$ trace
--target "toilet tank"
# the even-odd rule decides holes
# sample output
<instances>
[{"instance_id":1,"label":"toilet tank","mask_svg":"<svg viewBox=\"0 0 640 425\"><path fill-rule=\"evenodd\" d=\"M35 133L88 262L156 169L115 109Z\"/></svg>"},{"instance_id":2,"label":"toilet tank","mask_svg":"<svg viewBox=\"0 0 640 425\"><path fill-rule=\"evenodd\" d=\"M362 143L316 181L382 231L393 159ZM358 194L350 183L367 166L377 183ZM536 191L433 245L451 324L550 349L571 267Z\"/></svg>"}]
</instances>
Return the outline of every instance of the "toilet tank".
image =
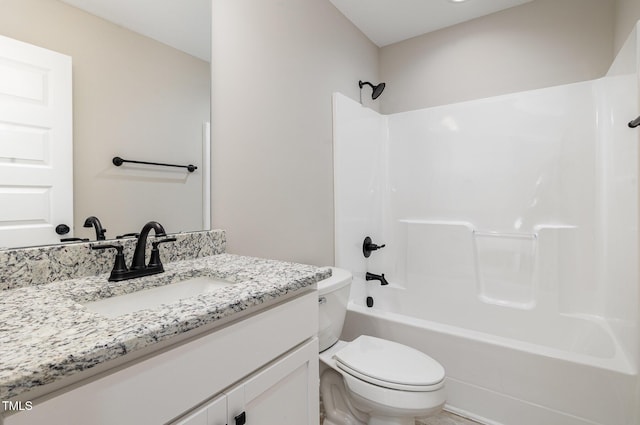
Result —
<instances>
[{"instance_id":1,"label":"toilet tank","mask_svg":"<svg viewBox=\"0 0 640 425\"><path fill-rule=\"evenodd\" d=\"M319 329L318 333L320 353L335 344L338 340L342 330L346 314L352 276L350 272L345 270L332 267L332 276L317 283L319 296Z\"/></svg>"}]
</instances>

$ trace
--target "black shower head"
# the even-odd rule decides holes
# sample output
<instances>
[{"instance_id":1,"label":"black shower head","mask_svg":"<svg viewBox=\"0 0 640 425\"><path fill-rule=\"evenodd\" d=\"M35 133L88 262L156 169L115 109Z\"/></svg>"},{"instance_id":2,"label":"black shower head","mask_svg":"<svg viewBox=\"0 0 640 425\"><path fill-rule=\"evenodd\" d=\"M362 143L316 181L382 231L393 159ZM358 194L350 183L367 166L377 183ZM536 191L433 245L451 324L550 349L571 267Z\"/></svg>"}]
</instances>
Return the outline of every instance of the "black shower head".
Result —
<instances>
[{"instance_id":1,"label":"black shower head","mask_svg":"<svg viewBox=\"0 0 640 425\"><path fill-rule=\"evenodd\" d=\"M383 82L375 86L369 82L364 82L360 80L359 85L360 89L362 89L365 84L371 86L373 91L372 94L372 99L377 99L382 93L385 87L385 83Z\"/></svg>"}]
</instances>

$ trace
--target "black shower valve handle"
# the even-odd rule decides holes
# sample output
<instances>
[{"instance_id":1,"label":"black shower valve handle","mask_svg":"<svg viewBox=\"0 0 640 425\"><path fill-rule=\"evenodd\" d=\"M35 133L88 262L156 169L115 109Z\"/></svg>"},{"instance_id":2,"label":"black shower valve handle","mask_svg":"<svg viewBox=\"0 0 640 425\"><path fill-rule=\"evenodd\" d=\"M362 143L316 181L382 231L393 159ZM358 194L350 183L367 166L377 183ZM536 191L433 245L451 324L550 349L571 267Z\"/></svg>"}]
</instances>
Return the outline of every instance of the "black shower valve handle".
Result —
<instances>
[{"instance_id":1,"label":"black shower valve handle","mask_svg":"<svg viewBox=\"0 0 640 425\"><path fill-rule=\"evenodd\" d=\"M368 258L371 254L372 251L375 251L383 248L387 245L386 244L378 245L374 244L369 236L366 236L363 243L363 248L362 248L365 258Z\"/></svg>"}]
</instances>

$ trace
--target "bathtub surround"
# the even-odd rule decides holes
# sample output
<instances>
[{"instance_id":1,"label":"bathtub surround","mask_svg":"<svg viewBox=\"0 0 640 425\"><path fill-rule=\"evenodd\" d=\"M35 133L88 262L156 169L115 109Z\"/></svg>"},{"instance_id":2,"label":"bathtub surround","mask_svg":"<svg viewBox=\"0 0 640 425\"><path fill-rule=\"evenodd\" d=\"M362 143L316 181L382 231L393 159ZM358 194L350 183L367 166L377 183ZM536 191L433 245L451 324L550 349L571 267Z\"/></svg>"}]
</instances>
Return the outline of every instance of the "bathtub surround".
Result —
<instances>
[{"instance_id":1,"label":"bathtub surround","mask_svg":"<svg viewBox=\"0 0 640 425\"><path fill-rule=\"evenodd\" d=\"M98 251L90 249L93 244L106 244L114 241L78 243L4 250L0 250L0 290L5 290L28 286L41 285L46 283L97 275L110 272L114 264L115 254L111 251ZM225 253L226 241L226 233L221 230L206 231L170 234L178 240L163 245L160 249L161 257L163 263L194 259ZM134 237L116 240L115 244L123 244L125 257L129 266L137 241ZM153 237L147 240L147 254L148 259Z\"/></svg>"},{"instance_id":2,"label":"bathtub surround","mask_svg":"<svg viewBox=\"0 0 640 425\"><path fill-rule=\"evenodd\" d=\"M572 84L384 116L337 94L334 99L336 242L336 265L355 272L350 307L343 338L348 340L360 334L371 334L417 347L441 362L446 368L449 407L502 424L628 425L637 423L638 347L638 188L637 183L639 134L626 126L640 111L638 84L638 33L634 31L605 78ZM361 248L365 235L388 246L365 260ZM365 280L365 272L384 273L390 285L383 287ZM373 309L365 306L366 296L374 299Z\"/></svg>"}]
</instances>

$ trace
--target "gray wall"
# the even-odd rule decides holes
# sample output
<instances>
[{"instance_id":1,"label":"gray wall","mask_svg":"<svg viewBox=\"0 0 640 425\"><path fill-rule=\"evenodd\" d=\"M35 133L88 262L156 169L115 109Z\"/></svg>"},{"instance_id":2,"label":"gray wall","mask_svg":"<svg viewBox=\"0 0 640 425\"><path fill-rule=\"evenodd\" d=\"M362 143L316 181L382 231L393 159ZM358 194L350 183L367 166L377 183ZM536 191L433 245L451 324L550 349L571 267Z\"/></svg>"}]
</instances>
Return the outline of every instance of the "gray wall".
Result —
<instances>
[{"instance_id":1,"label":"gray wall","mask_svg":"<svg viewBox=\"0 0 640 425\"><path fill-rule=\"evenodd\" d=\"M614 48L616 52L620 49L626 40L633 28L640 19L640 0L616 0L615 17Z\"/></svg>"},{"instance_id":2,"label":"gray wall","mask_svg":"<svg viewBox=\"0 0 640 425\"><path fill-rule=\"evenodd\" d=\"M184 171L138 170L111 165L112 156L162 162L202 164L202 124L210 120L210 76L208 63L170 47L55 0L0 0L0 34L71 56L73 61L74 206L76 236L95 238L91 230L82 227L85 217L95 214L101 219L109 237L128 232L138 231L147 220L156 219L165 225L167 232L202 229L202 174L187 175Z\"/></svg>"},{"instance_id":3,"label":"gray wall","mask_svg":"<svg viewBox=\"0 0 640 425\"><path fill-rule=\"evenodd\" d=\"M388 46L380 50L380 78L388 84L382 103L382 113L392 113L521 91L564 84L601 77L605 74L614 57L613 43L615 4L614 0L536 0L529 3Z\"/></svg>"},{"instance_id":4,"label":"gray wall","mask_svg":"<svg viewBox=\"0 0 640 425\"><path fill-rule=\"evenodd\" d=\"M227 230L228 252L322 265L333 264L333 221L332 119L331 94L336 90L358 100L358 79L377 80L378 49L326 0L213 0L212 90L212 225Z\"/></svg>"}]
</instances>

